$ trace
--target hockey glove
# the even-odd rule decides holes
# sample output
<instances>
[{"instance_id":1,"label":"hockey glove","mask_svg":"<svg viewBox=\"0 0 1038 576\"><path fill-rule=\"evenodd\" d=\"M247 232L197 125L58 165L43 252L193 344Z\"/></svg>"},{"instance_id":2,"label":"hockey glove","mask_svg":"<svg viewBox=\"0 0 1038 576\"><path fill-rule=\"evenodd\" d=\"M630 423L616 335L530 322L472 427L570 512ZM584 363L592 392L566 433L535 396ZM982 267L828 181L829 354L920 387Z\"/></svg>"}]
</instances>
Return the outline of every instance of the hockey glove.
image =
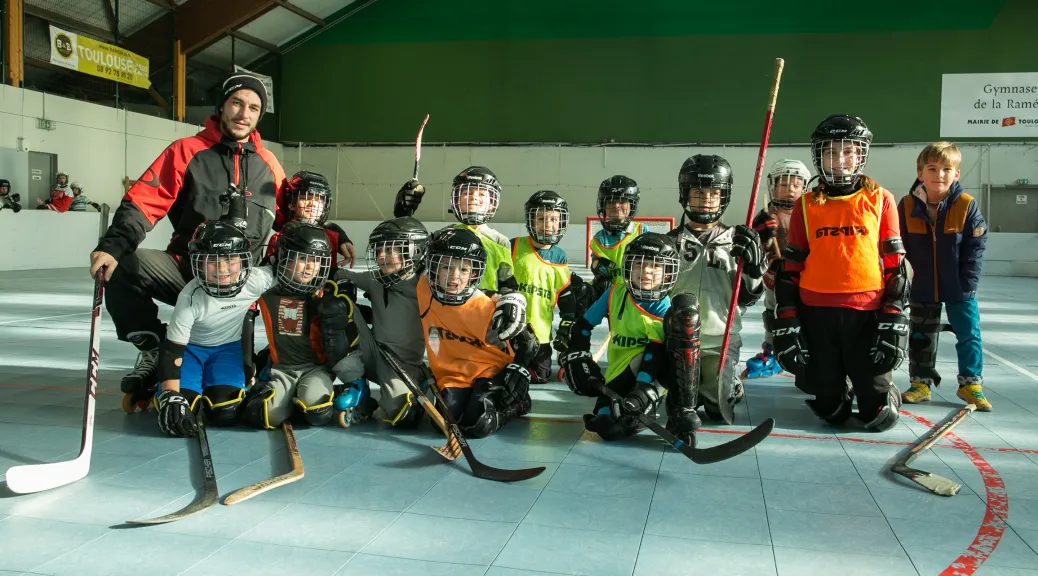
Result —
<instances>
[{"instance_id":1,"label":"hockey glove","mask_svg":"<svg viewBox=\"0 0 1038 576\"><path fill-rule=\"evenodd\" d=\"M491 326L502 340L509 340L515 337L527 324L526 309L526 300L524 295L517 292L499 295L497 298L495 311L492 317Z\"/></svg>"},{"instance_id":2,"label":"hockey glove","mask_svg":"<svg viewBox=\"0 0 1038 576\"><path fill-rule=\"evenodd\" d=\"M763 278L763 282L766 288L774 291L776 279L781 272L784 266L784 261L780 258L774 258L768 266Z\"/></svg>"},{"instance_id":3,"label":"hockey glove","mask_svg":"<svg viewBox=\"0 0 1038 576\"><path fill-rule=\"evenodd\" d=\"M339 284L329 279L325 284L321 298L318 303L317 310L320 326L327 367L332 367L355 350L359 344L359 333L354 320L354 305L345 293L349 284L346 280Z\"/></svg>"},{"instance_id":4,"label":"hockey glove","mask_svg":"<svg viewBox=\"0 0 1038 576\"><path fill-rule=\"evenodd\" d=\"M646 381L640 376L631 390L623 397L622 402L612 402L610 406L614 420L619 420L623 417L632 418L636 415L644 415L654 418L660 398L658 390L654 384Z\"/></svg>"},{"instance_id":5,"label":"hockey glove","mask_svg":"<svg viewBox=\"0 0 1038 576\"><path fill-rule=\"evenodd\" d=\"M397 216L411 216L419 207L425 192L425 188L415 179L411 179L403 185L397 194L395 202L394 211Z\"/></svg>"},{"instance_id":6,"label":"hockey glove","mask_svg":"<svg viewBox=\"0 0 1038 576\"><path fill-rule=\"evenodd\" d=\"M786 318L776 318L774 322L773 340L774 356L783 369L795 375L802 375L810 360L806 339L802 333L802 329L798 319L794 316Z\"/></svg>"},{"instance_id":7,"label":"hockey glove","mask_svg":"<svg viewBox=\"0 0 1038 576\"><path fill-rule=\"evenodd\" d=\"M898 368L906 358L910 332L909 325L909 319L902 313L879 312L878 317L878 325L876 331L876 339L870 351L871 358L878 375Z\"/></svg>"},{"instance_id":8,"label":"hockey glove","mask_svg":"<svg viewBox=\"0 0 1038 576\"><path fill-rule=\"evenodd\" d=\"M743 272L752 279L760 279L764 274L766 264L759 236L753 229L741 224L734 227L732 256L737 258L743 263Z\"/></svg>"},{"instance_id":9,"label":"hockey glove","mask_svg":"<svg viewBox=\"0 0 1038 576\"><path fill-rule=\"evenodd\" d=\"M158 426L163 433L172 437L182 437L195 436L198 431L197 423L194 415L186 398L179 391L163 390L158 398Z\"/></svg>"},{"instance_id":10,"label":"hockey glove","mask_svg":"<svg viewBox=\"0 0 1038 576\"><path fill-rule=\"evenodd\" d=\"M762 211L753 219L752 226L757 233L760 239L761 246L767 246L778 234L778 229L779 225L775 216L767 211Z\"/></svg>"},{"instance_id":11,"label":"hockey glove","mask_svg":"<svg viewBox=\"0 0 1038 576\"><path fill-rule=\"evenodd\" d=\"M601 393L595 383L604 385L605 381L600 368L594 361L590 351L572 351L561 355L559 359L560 366L564 372L564 378L571 391L578 395L596 397Z\"/></svg>"},{"instance_id":12,"label":"hockey glove","mask_svg":"<svg viewBox=\"0 0 1038 576\"><path fill-rule=\"evenodd\" d=\"M597 282L604 279L612 283L612 279L615 274L616 264L609 259L597 256L593 256L590 267L592 272L594 281Z\"/></svg>"},{"instance_id":13,"label":"hockey glove","mask_svg":"<svg viewBox=\"0 0 1038 576\"><path fill-rule=\"evenodd\" d=\"M500 384L502 388L501 399L503 406L510 406L518 404L526 404L529 396L529 388L531 380L531 374L526 368L513 362L508 364L501 372L496 379Z\"/></svg>"},{"instance_id":14,"label":"hockey glove","mask_svg":"<svg viewBox=\"0 0 1038 576\"><path fill-rule=\"evenodd\" d=\"M560 353L564 353L568 351L570 346L570 341L573 329L574 329L575 321L571 320L561 320L552 343L553 348Z\"/></svg>"}]
</instances>

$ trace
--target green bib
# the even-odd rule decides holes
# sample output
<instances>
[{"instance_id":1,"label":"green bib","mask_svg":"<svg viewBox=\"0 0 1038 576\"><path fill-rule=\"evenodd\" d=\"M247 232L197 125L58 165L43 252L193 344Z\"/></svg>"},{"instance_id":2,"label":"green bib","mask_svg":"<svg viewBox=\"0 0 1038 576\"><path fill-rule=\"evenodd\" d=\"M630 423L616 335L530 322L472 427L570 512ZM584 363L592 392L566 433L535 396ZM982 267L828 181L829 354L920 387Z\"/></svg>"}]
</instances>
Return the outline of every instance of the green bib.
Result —
<instances>
[{"instance_id":1,"label":"green bib","mask_svg":"<svg viewBox=\"0 0 1038 576\"><path fill-rule=\"evenodd\" d=\"M487 253L486 269L479 285L478 288L484 290L498 291L497 272L501 263L505 263L512 264L511 255L509 248L501 245L491 239L480 232L476 228L461 224L456 224L452 227L459 228L464 228L470 230L478 236L484 249Z\"/></svg>"},{"instance_id":2,"label":"green bib","mask_svg":"<svg viewBox=\"0 0 1038 576\"><path fill-rule=\"evenodd\" d=\"M635 227L633 232L627 233L615 244L608 246L602 244L599 239L597 234L592 239L590 244L591 252L599 257L608 259L616 265L613 271L612 277L614 285L622 283L621 273L622 271L622 260L626 246L630 244L633 240L643 233L643 224L639 222L635 222Z\"/></svg>"},{"instance_id":3,"label":"green bib","mask_svg":"<svg viewBox=\"0 0 1038 576\"><path fill-rule=\"evenodd\" d=\"M664 337L662 319L647 313L630 297L625 286L621 284L613 286L610 290L608 316L610 339L608 350L608 368L605 375L606 382L610 382L625 370L632 360L644 352L646 346L650 341L663 342Z\"/></svg>"},{"instance_id":4,"label":"green bib","mask_svg":"<svg viewBox=\"0 0 1038 576\"><path fill-rule=\"evenodd\" d=\"M568 265L551 263L544 260L538 255L529 237L522 237L515 240L515 245L512 253L513 273L519 285L519 291L523 293L527 302L527 319L540 343L550 342L554 308L559 292L569 283L570 275Z\"/></svg>"}]
</instances>

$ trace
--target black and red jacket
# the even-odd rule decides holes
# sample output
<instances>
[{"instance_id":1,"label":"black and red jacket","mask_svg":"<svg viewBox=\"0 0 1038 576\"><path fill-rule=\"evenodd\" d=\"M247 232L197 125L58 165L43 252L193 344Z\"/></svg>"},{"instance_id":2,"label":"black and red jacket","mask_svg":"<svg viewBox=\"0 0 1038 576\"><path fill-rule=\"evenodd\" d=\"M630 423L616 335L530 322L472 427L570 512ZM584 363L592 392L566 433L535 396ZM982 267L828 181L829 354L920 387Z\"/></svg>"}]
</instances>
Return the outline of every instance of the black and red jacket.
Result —
<instances>
[{"instance_id":1,"label":"black and red jacket","mask_svg":"<svg viewBox=\"0 0 1038 576\"><path fill-rule=\"evenodd\" d=\"M280 210L280 191L285 178L283 169L273 153L264 147L257 131L250 133L249 142L243 143L224 137L219 128L219 117L213 115L206 120L204 130L195 135L175 141L160 155L124 196L108 230L97 246L97 250L107 252L117 260L134 251L162 217L168 217L175 230L166 251L178 258L186 256L188 243L198 225L208 219L218 219L225 212L219 198L234 184L244 191L248 203L247 232L257 262L262 255L262 243L270 231Z\"/></svg>"}]
</instances>

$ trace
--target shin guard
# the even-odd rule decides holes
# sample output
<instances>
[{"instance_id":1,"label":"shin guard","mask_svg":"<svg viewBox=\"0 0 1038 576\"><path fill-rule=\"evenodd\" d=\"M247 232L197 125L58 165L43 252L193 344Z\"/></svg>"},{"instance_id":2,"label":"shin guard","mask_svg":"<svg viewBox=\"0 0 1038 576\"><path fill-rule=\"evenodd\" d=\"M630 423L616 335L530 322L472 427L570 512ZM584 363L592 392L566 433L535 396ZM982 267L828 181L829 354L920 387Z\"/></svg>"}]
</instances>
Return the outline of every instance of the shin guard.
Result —
<instances>
[{"instance_id":1,"label":"shin guard","mask_svg":"<svg viewBox=\"0 0 1038 576\"><path fill-rule=\"evenodd\" d=\"M941 378L936 369L936 361L939 335L941 330L942 303L927 303L911 302L910 307L911 335L909 342L909 367L910 381L922 383L932 386L939 386Z\"/></svg>"}]
</instances>

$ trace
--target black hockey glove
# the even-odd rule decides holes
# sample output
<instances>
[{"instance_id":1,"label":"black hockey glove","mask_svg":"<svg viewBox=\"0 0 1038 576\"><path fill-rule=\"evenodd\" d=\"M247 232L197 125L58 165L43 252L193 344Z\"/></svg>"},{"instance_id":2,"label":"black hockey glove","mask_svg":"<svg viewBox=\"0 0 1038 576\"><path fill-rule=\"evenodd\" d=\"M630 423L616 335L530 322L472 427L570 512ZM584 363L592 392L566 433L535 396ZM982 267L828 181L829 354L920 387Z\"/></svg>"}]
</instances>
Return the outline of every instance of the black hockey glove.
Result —
<instances>
[{"instance_id":1,"label":"black hockey glove","mask_svg":"<svg viewBox=\"0 0 1038 576\"><path fill-rule=\"evenodd\" d=\"M529 396L529 388L531 380L531 374L526 368L513 362L508 364L498 376L496 380L500 383L502 390L501 399L504 406L509 406L517 404L526 404Z\"/></svg>"},{"instance_id":2,"label":"black hockey glove","mask_svg":"<svg viewBox=\"0 0 1038 576\"><path fill-rule=\"evenodd\" d=\"M779 223L775 216L763 209L752 221L752 227L757 233L760 239L761 246L767 246L778 234Z\"/></svg>"},{"instance_id":3,"label":"black hockey glove","mask_svg":"<svg viewBox=\"0 0 1038 576\"><path fill-rule=\"evenodd\" d=\"M870 351L871 358L878 375L898 368L907 356L907 351L910 333L908 317L901 313L879 312L878 317L878 325L876 331L876 339Z\"/></svg>"},{"instance_id":4,"label":"black hockey glove","mask_svg":"<svg viewBox=\"0 0 1038 576\"><path fill-rule=\"evenodd\" d=\"M592 355L589 351L572 351L560 355L559 362L560 366L564 372L564 378L571 391L578 395L596 397L600 394L598 387L593 383L604 385L605 381L600 368L594 361Z\"/></svg>"},{"instance_id":5,"label":"black hockey glove","mask_svg":"<svg viewBox=\"0 0 1038 576\"><path fill-rule=\"evenodd\" d=\"M773 325L773 340L774 354L781 367L788 372L797 375L802 375L810 360L810 356L806 341L799 320L795 317L776 318Z\"/></svg>"},{"instance_id":6,"label":"black hockey glove","mask_svg":"<svg viewBox=\"0 0 1038 576\"><path fill-rule=\"evenodd\" d=\"M185 437L198 435L198 428L194 413L190 410L190 406L186 398L179 391L163 390L158 398L158 426L163 433L172 437Z\"/></svg>"},{"instance_id":7,"label":"black hockey glove","mask_svg":"<svg viewBox=\"0 0 1038 576\"><path fill-rule=\"evenodd\" d=\"M629 392L623 397L622 402L612 401L610 406L614 420L619 420L624 417L632 418L637 415L645 415L654 419L660 398L659 391L654 383L638 380Z\"/></svg>"},{"instance_id":8,"label":"black hockey glove","mask_svg":"<svg viewBox=\"0 0 1038 576\"><path fill-rule=\"evenodd\" d=\"M502 340L511 340L527 325L526 300L524 295L517 292L497 295L495 311L490 325Z\"/></svg>"},{"instance_id":9,"label":"black hockey glove","mask_svg":"<svg viewBox=\"0 0 1038 576\"><path fill-rule=\"evenodd\" d=\"M570 341L573 329L574 329L575 321L571 320L561 320L552 343L553 348L560 353L564 353L568 351L570 346Z\"/></svg>"},{"instance_id":10,"label":"black hockey glove","mask_svg":"<svg viewBox=\"0 0 1038 576\"><path fill-rule=\"evenodd\" d=\"M403 185L397 194L394 207L394 217L412 216L419 207L425 192L425 188L415 179L411 179Z\"/></svg>"},{"instance_id":11,"label":"black hockey glove","mask_svg":"<svg viewBox=\"0 0 1038 576\"><path fill-rule=\"evenodd\" d=\"M764 274L766 267L766 263L758 234L751 228L741 224L734 227L732 256L739 259L743 265L743 272L752 279L760 279Z\"/></svg>"},{"instance_id":12,"label":"black hockey glove","mask_svg":"<svg viewBox=\"0 0 1038 576\"><path fill-rule=\"evenodd\" d=\"M330 368L335 366L340 360L356 350L359 344L359 332L354 321L354 305L345 293L350 282L344 281L338 283L331 280L327 280L317 307L317 314L319 319L323 346L326 357L326 366Z\"/></svg>"},{"instance_id":13,"label":"black hockey glove","mask_svg":"<svg viewBox=\"0 0 1038 576\"><path fill-rule=\"evenodd\" d=\"M590 267L593 275L593 281L596 283L602 280L612 281L617 265L609 259L597 256L593 256Z\"/></svg>"}]
</instances>

